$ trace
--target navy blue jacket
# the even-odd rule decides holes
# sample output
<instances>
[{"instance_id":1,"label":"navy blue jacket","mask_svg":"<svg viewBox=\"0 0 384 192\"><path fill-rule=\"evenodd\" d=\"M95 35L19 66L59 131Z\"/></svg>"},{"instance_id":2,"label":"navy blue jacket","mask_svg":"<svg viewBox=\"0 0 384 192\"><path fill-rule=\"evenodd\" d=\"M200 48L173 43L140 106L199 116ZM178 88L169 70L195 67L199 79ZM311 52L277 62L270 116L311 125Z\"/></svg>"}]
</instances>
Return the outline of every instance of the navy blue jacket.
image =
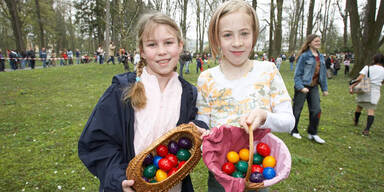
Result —
<instances>
[{"instance_id":1,"label":"navy blue jacket","mask_svg":"<svg viewBox=\"0 0 384 192\"><path fill-rule=\"evenodd\" d=\"M78 145L78 152L80 158L91 173L98 177L100 181L100 191L122 191L121 182L126 179L126 169L131 159L135 156L134 145L134 110L130 102L126 103L122 102L122 92L124 88L135 82L136 73L125 73L113 77L112 84L105 92L96 105L80 137ZM197 113L196 103L197 93L196 88L185 80L179 77L182 87L180 115L177 125L184 123L193 122L198 126L207 129L209 128L203 121L194 120ZM193 191L193 187L189 175L182 181L182 191Z\"/></svg>"}]
</instances>

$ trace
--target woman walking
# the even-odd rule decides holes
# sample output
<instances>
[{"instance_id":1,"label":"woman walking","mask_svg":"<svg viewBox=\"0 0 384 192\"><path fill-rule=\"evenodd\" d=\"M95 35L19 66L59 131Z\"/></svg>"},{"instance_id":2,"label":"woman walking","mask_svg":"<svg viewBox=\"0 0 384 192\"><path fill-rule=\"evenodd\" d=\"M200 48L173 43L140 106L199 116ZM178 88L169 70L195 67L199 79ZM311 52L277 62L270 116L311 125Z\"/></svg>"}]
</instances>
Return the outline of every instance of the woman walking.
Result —
<instances>
[{"instance_id":1,"label":"woman walking","mask_svg":"<svg viewBox=\"0 0 384 192\"><path fill-rule=\"evenodd\" d=\"M319 84L324 96L328 95L327 79L325 61L323 55L319 51L321 44L320 36L312 34L307 37L305 42L302 46L298 54L296 68L294 76L294 84L295 92L293 102L293 113L296 120L294 128L290 134L297 139L301 139L298 129L298 127L300 116L305 101L307 99L310 116L308 128L308 139L309 139L321 144L326 142L317 135L319 122L321 114L320 101L320 97L318 87Z\"/></svg>"},{"instance_id":2,"label":"woman walking","mask_svg":"<svg viewBox=\"0 0 384 192\"><path fill-rule=\"evenodd\" d=\"M356 82L350 86L349 92L353 95L353 88L367 75L370 79L370 91L366 93L358 93L356 98L357 102L357 105L354 118L354 125L358 125L360 115L363 108L366 108L368 113L367 120L366 128L363 130L362 134L368 137L370 128L374 121L374 113L377 104L380 98L380 88L384 81L384 58L383 54L378 54L373 57L373 63L370 65L364 67L360 72L360 74L356 80Z\"/></svg>"}]
</instances>

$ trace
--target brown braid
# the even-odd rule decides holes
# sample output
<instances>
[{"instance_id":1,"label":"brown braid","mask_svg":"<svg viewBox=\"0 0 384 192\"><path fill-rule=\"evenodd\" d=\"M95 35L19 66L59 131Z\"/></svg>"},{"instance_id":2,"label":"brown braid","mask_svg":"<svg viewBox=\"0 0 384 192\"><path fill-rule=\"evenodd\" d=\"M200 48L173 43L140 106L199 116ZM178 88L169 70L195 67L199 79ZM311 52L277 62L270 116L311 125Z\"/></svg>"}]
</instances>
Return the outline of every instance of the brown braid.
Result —
<instances>
[{"instance_id":1,"label":"brown braid","mask_svg":"<svg viewBox=\"0 0 384 192\"><path fill-rule=\"evenodd\" d=\"M130 99L132 106L138 109L141 109L145 107L147 98L146 97L144 85L141 81L136 82L130 87L124 90L123 96L123 100L126 102ZM136 71L137 77L140 77L143 71L143 69L146 65L145 59L141 58L137 66Z\"/></svg>"}]
</instances>

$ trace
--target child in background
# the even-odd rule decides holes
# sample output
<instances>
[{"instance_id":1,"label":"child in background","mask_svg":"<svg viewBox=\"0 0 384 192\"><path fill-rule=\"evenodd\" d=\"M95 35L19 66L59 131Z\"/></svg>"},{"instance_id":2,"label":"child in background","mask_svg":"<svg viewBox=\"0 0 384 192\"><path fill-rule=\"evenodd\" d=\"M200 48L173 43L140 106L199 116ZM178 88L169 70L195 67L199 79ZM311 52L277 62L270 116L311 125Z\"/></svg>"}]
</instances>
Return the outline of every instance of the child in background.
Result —
<instances>
[{"instance_id":1,"label":"child in background","mask_svg":"<svg viewBox=\"0 0 384 192\"><path fill-rule=\"evenodd\" d=\"M197 106L199 110L197 119L201 120L207 123L210 128L225 125L230 125L242 127L247 131L249 126L255 129L269 128L273 131L278 132L290 132L294 125L294 118L291 105L291 99L288 93L282 78L274 63L266 61L253 61L248 59L256 43L259 32L259 25L257 16L255 10L247 3L241 0L232 0L224 3L217 9L210 21L208 33L210 46L212 50L212 54L214 58L219 54L220 60L219 65L209 69L200 74L197 84L199 93L198 94ZM217 182L212 173L209 173L208 187L208 191L224 191L224 188Z\"/></svg>"},{"instance_id":2,"label":"child in background","mask_svg":"<svg viewBox=\"0 0 384 192\"><path fill-rule=\"evenodd\" d=\"M196 104L197 89L178 75L174 70L179 60L179 56L183 49L183 43L180 29L172 19L162 13L146 14L139 20L137 39L141 57L136 69L136 73L131 72L117 75L113 78L111 85L100 99L90 117L79 140L78 149L80 158L92 174L98 177L100 181L100 191L132 191L133 180L126 180L126 169L131 159L151 145L155 140L178 125L185 123L193 122L200 127L208 128L203 121L194 120L197 112ZM169 191L194 191L189 175L183 180Z\"/></svg>"}]
</instances>

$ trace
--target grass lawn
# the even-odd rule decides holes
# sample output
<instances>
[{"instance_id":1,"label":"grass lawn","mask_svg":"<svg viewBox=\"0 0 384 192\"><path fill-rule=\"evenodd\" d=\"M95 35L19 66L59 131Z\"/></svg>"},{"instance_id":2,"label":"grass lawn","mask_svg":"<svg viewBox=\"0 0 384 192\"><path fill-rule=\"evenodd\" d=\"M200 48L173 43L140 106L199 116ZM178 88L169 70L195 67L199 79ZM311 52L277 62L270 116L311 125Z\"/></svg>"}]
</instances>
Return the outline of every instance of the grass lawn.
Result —
<instances>
[{"instance_id":1,"label":"grass lawn","mask_svg":"<svg viewBox=\"0 0 384 192\"><path fill-rule=\"evenodd\" d=\"M111 65L86 64L69 66L30 70L21 70L12 72L0 73L0 176L0 191L98 191L98 180L92 175L88 171L79 159L77 153L77 141L92 110L101 95L110 84L113 74L124 73L122 65ZM292 167L290 177L286 180L272 187L270 191L343 191L384 191L384 113L383 98L379 103L370 137L364 137L360 134L366 122L366 111L362 113L360 125L356 127L352 125L352 117L355 107L355 97L348 94L348 78L339 72L339 76L328 81L329 87L329 96L321 97L322 115L318 134L328 142L322 146L306 139L305 129L308 123L308 111L306 106L303 111L299 128L304 138L300 140L295 139L286 133L275 133L287 144L292 156ZM191 174L196 191L207 191L207 169L201 161ZM289 71L289 63L283 63L281 72L291 96L293 96L293 72ZM195 84L197 77L194 65L190 65L191 73L184 75L187 80Z\"/></svg>"}]
</instances>

